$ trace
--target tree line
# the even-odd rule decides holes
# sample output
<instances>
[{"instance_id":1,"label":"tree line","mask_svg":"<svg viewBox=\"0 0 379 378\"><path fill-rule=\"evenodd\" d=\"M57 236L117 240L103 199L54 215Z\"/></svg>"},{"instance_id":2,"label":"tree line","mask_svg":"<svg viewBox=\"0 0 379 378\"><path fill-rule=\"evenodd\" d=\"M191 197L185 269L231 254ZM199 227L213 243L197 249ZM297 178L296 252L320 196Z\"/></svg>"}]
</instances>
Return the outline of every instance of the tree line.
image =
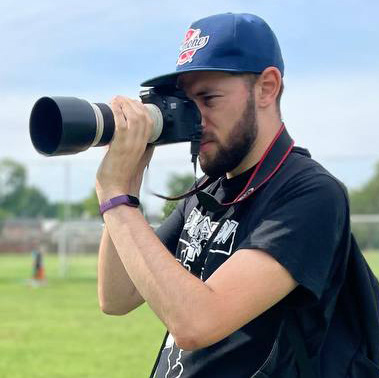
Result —
<instances>
[{"instance_id":1,"label":"tree line","mask_svg":"<svg viewBox=\"0 0 379 378\"><path fill-rule=\"evenodd\" d=\"M48 218L63 219L65 211L65 203L62 201L51 202L43 191L36 187L28 184L27 169L23 164L12 159L5 158L0 161L0 221L9 218ZM80 201L70 203L70 218L77 218L87 217L92 218L99 216L98 207L98 202L95 190L94 188L89 195L89 196ZM194 178L193 174L177 175L173 174L168 181L169 196L180 194L193 184ZM175 207L177 202L173 201L165 204L162 211L162 219L168 216Z\"/></svg>"},{"instance_id":2,"label":"tree line","mask_svg":"<svg viewBox=\"0 0 379 378\"><path fill-rule=\"evenodd\" d=\"M361 188L350 192L350 204L351 214L379 214L379 163L376 164L374 174ZM353 231L358 240L360 246L363 250L374 249L379 249L379 228L377 223L358 223L353 225Z\"/></svg>"},{"instance_id":3,"label":"tree line","mask_svg":"<svg viewBox=\"0 0 379 378\"><path fill-rule=\"evenodd\" d=\"M46 195L37 187L28 185L27 180L27 171L24 165L12 159L6 158L0 161L0 219L11 216L16 217L39 217L62 218L64 211L64 201L50 202ZM350 191L350 206L352 214L379 214L379 162L376 166L374 174L361 188ZM85 215L93 217L98 215L98 204L94 188L89 196L81 201L75 202L70 204L71 216L75 218ZM190 173L184 174L172 174L167 183L168 196L176 196L185 192L194 184L194 176ZM162 210L162 217L165 218L173 211L177 203L176 201L167 201Z\"/></svg>"},{"instance_id":4,"label":"tree line","mask_svg":"<svg viewBox=\"0 0 379 378\"><path fill-rule=\"evenodd\" d=\"M27 171L24 165L12 159L6 158L0 161L0 220L11 217L32 218L36 218L41 217L63 219L65 206L64 202L50 202L46 195L37 187L28 185L27 180ZM70 213L73 218L80 217L87 213L90 216L95 216L94 211L95 208L94 203L95 195L94 191L91 195L82 201L70 204ZM96 214L98 210L98 206L96 201Z\"/></svg>"}]
</instances>

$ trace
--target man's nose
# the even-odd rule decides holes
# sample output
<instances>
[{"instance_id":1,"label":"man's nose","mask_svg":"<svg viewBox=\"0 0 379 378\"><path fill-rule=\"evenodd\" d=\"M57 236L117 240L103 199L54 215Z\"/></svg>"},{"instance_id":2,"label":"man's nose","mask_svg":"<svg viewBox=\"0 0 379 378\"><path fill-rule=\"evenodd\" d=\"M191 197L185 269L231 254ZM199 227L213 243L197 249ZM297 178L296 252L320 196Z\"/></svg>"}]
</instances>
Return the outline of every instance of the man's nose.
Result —
<instances>
[{"instance_id":1,"label":"man's nose","mask_svg":"<svg viewBox=\"0 0 379 378\"><path fill-rule=\"evenodd\" d=\"M203 129L206 128L209 121L208 120L208 113L205 107L198 103L196 104L199 110L201 117L201 125Z\"/></svg>"}]
</instances>

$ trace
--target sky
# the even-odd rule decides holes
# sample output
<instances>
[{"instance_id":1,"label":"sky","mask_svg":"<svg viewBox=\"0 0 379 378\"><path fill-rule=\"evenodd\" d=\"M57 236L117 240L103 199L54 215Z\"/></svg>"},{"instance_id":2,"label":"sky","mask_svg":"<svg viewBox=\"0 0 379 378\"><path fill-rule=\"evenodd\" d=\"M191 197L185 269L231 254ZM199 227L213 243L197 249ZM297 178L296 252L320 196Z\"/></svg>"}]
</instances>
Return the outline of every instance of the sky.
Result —
<instances>
[{"instance_id":1,"label":"sky","mask_svg":"<svg viewBox=\"0 0 379 378\"><path fill-rule=\"evenodd\" d=\"M375 0L320 0L311 2L304 0L240 0L226 1L194 0L190 2L141 0L137 1L49 1L35 0L31 2L2 0L0 6L0 42L1 48L0 71L0 159L9 157L25 165L29 174L29 184L39 187L51 200L65 200L78 201L88 196L93 188L97 169L105 149L93 148L79 154L62 157L44 157L35 151L29 138L29 118L31 109L36 100L43 96L74 96L93 102L109 102L112 97L119 94L137 98L141 82L149 78L174 71L178 52L186 30L193 21L212 14L231 12L253 13L265 19L277 35L285 64L284 89L281 108L284 121L296 144L308 148L313 156L350 188L358 188L369 179L379 158L378 88L379 84L379 2ZM189 144L157 147L151 164L142 198L151 213L158 212L163 203L149 194L149 188L167 194L166 183L171 173L191 173Z\"/></svg>"}]
</instances>

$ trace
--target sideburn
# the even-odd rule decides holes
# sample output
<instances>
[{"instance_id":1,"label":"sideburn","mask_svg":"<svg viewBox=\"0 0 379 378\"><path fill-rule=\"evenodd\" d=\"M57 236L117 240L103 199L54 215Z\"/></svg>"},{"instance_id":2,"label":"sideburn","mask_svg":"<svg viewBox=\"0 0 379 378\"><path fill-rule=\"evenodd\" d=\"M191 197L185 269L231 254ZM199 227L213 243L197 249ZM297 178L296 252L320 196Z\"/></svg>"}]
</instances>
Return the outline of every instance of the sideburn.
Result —
<instances>
[{"instance_id":1,"label":"sideburn","mask_svg":"<svg viewBox=\"0 0 379 378\"><path fill-rule=\"evenodd\" d=\"M227 147L220 147L216 155L212 161L200 164L204 172L211 178L217 178L222 176L238 167L247 154L254 148L257 136L257 129L254 95L254 91L250 89L245 109L240 119L233 127L228 137L229 143Z\"/></svg>"}]
</instances>

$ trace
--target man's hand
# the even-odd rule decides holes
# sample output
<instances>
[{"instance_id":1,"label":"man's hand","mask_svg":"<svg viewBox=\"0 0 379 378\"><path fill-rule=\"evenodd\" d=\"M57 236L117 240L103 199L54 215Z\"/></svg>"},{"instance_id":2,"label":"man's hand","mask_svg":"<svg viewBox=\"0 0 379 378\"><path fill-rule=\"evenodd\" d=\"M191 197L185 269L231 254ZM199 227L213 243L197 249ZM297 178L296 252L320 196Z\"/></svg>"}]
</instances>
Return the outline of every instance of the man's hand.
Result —
<instances>
[{"instance_id":1,"label":"man's hand","mask_svg":"<svg viewBox=\"0 0 379 378\"><path fill-rule=\"evenodd\" d=\"M153 122L146 108L140 101L134 100L126 97L116 96L111 103L111 107L114 115L115 125L115 131L113 139L107 152L97 172L96 189L98 197L100 203L118 195L125 194L130 194L138 197L144 170L152 157L153 147L146 144L149 139L152 132Z\"/></svg>"}]
</instances>

